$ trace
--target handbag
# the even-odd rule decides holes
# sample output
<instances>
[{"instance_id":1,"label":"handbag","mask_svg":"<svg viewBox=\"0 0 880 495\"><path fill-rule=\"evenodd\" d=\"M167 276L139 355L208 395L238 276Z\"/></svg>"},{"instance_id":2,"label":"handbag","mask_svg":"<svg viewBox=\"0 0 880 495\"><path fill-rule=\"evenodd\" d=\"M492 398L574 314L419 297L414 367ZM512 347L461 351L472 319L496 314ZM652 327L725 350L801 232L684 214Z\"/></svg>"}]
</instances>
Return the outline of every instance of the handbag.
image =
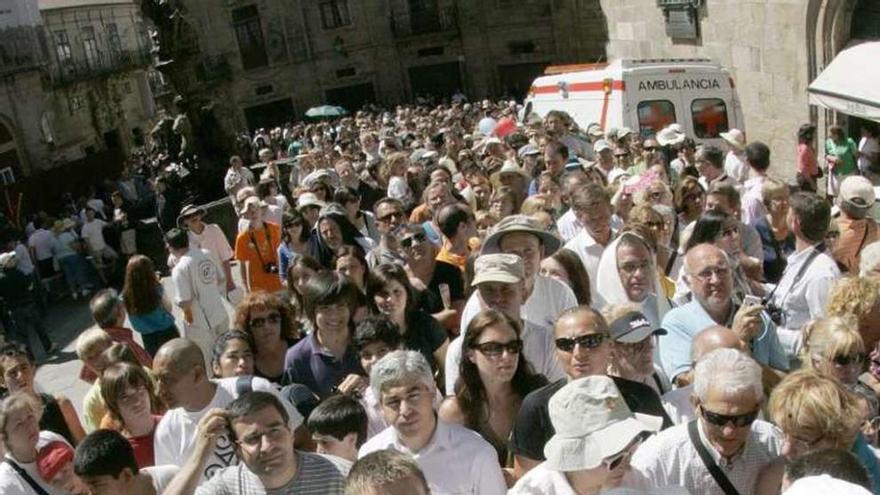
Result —
<instances>
[{"instance_id":1,"label":"handbag","mask_svg":"<svg viewBox=\"0 0 880 495\"><path fill-rule=\"evenodd\" d=\"M715 481L726 495L739 495L738 491L716 463L700 439L697 424L697 420L692 420L688 425L688 432L691 443L697 451L704 465L709 471Z\"/></svg>"}]
</instances>

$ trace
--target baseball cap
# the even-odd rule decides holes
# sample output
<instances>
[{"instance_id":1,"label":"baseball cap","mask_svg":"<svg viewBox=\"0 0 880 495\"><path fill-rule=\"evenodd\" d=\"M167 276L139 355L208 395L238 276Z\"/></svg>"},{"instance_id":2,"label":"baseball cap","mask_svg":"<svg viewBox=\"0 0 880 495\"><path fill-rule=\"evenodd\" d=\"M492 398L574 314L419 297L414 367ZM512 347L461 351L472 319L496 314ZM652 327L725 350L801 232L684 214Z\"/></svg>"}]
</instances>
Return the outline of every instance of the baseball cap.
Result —
<instances>
[{"instance_id":1,"label":"baseball cap","mask_svg":"<svg viewBox=\"0 0 880 495\"><path fill-rule=\"evenodd\" d=\"M610 144L605 140L603 139L599 139L601 140L596 141L593 146L594 152L598 153L600 152L611 148Z\"/></svg>"},{"instance_id":2,"label":"baseball cap","mask_svg":"<svg viewBox=\"0 0 880 495\"><path fill-rule=\"evenodd\" d=\"M310 192L300 194L297 200L297 208L301 209L308 206L316 206L322 209L325 205L325 203L319 200L315 194Z\"/></svg>"},{"instance_id":3,"label":"baseball cap","mask_svg":"<svg viewBox=\"0 0 880 495\"><path fill-rule=\"evenodd\" d=\"M553 471L567 472L591 469L599 466L604 459L621 452L642 432L656 432L661 428L663 421L660 417L632 413L612 379L605 375L585 377L569 382L552 396L548 404L550 420L555 432L544 448L546 468Z\"/></svg>"},{"instance_id":4,"label":"baseball cap","mask_svg":"<svg viewBox=\"0 0 880 495\"><path fill-rule=\"evenodd\" d=\"M876 198L873 186L870 180L862 176L855 175L847 177L843 180L840 186L840 194L841 200L856 208L868 208L874 205Z\"/></svg>"},{"instance_id":5,"label":"baseball cap","mask_svg":"<svg viewBox=\"0 0 880 495\"><path fill-rule=\"evenodd\" d=\"M475 276L471 286L474 287L482 283L489 282L496 282L512 284L520 282L524 279L524 265L522 260L518 255L499 253L481 255L474 261L474 268Z\"/></svg>"},{"instance_id":6,"label":"baseball cap","mask_svg":"<svg viewBox=\"0 0 880 495\"><path fill-rule=\"evenodd\" d=\"M592 123L587 126L586 132L591 136L596 137L600 137L604 136L604 132L598 123Z\"/></svg>"},{"instance_id":7,"label":"baseball cap","mask_svg":"<svg viewBox=\"0 0 880 495\"><path fill-rule=\"evenodd\" d=\"M518 149L518 156L521 158L528 156L538 155L541 153L540 149L536 146L531 144L527 144Z\"/></svg>"},{"instance_id":8,"label":"baseball cap","mask_svg":"<svg viewBox=\"0 0 880 495\"><path fill-rule=\"evenodd\" d=\"M239 216L244 215L249 209L252 206L261 207L261 201L255 196L251 196L246 199L242 205L239 210Z\"/></svg>"},{"instance_id":9,"label":"baseball cap","mask_svg":"<svg viewBox=\"0 0 880 495\"><path fill-rule=\"evenodd\" d=\"M653 330L650 321L646 318L644 314L638 311L631 311L609 322L611 338L616 342L628 344L641 342L650 335L664 335L668 332L661 328Z\"/></svg>"}]
</instances>

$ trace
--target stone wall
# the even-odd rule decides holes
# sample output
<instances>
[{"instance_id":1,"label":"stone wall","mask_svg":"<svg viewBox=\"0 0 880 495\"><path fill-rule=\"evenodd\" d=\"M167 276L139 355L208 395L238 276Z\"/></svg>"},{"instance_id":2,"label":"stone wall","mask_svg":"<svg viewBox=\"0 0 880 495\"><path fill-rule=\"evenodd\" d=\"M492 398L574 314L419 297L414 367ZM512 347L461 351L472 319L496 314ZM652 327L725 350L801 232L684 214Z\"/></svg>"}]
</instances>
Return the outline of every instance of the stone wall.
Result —
<instances>
[{"instance_id":1,"label":"stone wall","mask_svg":"<svg viewBox=\"0 0 880 495\"><path fill-rule=\"evenodd\" d=\"M806 91L809 81L807 73L808 60L805 26L807 0L708 0L700 10L700 39L695 42L671 40L665 33L663 13L654 0L601 0L608 23L609 39L607 47L608 57L664 58L669 57L708 57L721 63L731 71L742 103L748 139L764 141L771 147L773 160L772 173L785 178L793 177L797 127L810 120Z\"/></svg>"}]
</instances>

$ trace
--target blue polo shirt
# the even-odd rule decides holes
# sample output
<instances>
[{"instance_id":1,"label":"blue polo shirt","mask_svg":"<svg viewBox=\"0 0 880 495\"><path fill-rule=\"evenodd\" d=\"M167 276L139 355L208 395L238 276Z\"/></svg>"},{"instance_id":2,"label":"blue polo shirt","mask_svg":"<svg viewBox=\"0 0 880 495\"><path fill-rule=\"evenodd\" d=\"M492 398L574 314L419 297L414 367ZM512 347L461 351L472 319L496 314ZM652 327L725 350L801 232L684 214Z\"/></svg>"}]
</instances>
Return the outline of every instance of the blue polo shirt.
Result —
<instances>
[{"instance_id":1,"label":"blue polo shirt","mask_svg":"<svg viewBox=\"0 0 880 495\"><path fill-rule=\"evenodd\" d=\"M661 366L670 379L691 369L691 346L695 336L707 327L722 324L730 328L735 310L731 314L727 322L715 322L698 301L695 299L684 305L670 310L663 319L661 326L668 333L659 337L659 353ZM789 363L778 338L775 327L766 312L762 312L763 327L751 344L752 355L755 360L776 369L789 370Z\"/></svg>"},{"instance_id":2,"label":"blue polo shirt","mask_svg":"<svg viewBox=\"0 0 880 495\"><path fill-rule=\"evenodd\" d=\"M338 359L331 353L322 348L317 340L316 332L313 331L286 352L282 385L294 383L305 385L322 399L333 394L337 385L347 376L351 374L366 375L360 364L359 358L350 343L342 359Z\"/></svg>"}]
</instances>

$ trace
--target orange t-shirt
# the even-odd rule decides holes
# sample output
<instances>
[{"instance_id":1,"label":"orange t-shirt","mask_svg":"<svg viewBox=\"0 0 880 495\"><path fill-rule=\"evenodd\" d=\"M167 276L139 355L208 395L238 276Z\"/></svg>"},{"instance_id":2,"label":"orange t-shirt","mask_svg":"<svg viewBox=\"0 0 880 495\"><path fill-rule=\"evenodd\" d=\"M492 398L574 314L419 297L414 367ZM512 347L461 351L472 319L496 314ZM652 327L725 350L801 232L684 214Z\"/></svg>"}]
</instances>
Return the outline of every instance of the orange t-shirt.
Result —
<instances>
[{"instance_id":1,"label":"orange t-shirt","mask_svg":"<svg viewBox=\"0 0 880 495\"><path fill-rule=\"evenodd\" d=\"M235 242L234 257L238 262L249 262L248 272L250 290L263 290L267 292L275 292L283 289L277 270L278 264L277 249L281 242L280 226L265 222L263 227L239 233ZM272 273L266 271L263 264L272 263L276 266L276 272Z\"/></svg>"}]
</instances>

